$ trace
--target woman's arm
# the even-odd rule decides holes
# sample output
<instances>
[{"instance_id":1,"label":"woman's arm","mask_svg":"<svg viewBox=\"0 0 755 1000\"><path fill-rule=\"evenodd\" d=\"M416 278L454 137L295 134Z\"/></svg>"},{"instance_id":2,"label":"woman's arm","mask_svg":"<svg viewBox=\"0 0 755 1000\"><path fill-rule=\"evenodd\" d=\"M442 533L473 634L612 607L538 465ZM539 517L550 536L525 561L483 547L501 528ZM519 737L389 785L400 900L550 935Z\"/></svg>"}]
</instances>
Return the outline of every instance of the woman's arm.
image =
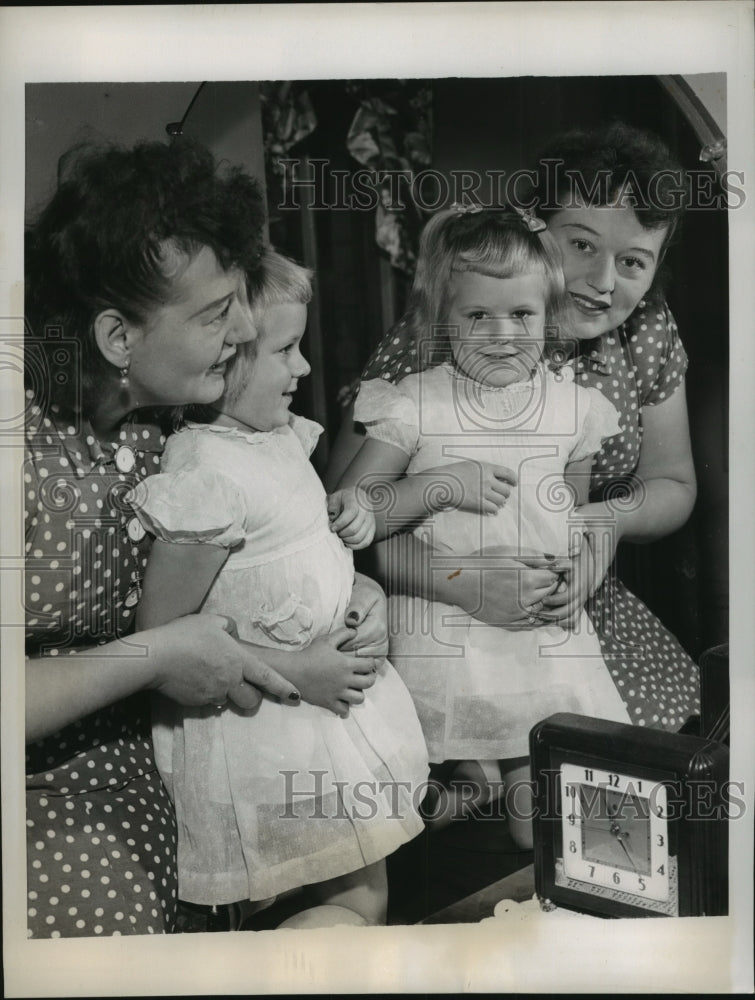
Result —
<instances>
[{"instance_id":1,"label":"woman's arm","mask_svg":"<svg viewBox=\"0 0 755 1000\"><path fill-rule=\"evenodd\" d=\"M589 456L579 461L568 463L565 468L564 476L567 483L574 492L575 500L575 506L581 507L589 501L590 479L591 471L595 456Z\"/></svg>"},{"instance_id":2,"label":"woman's arm","mask_svg":"<svg viewBox=\"0 0 755 1000\"><path fill-rule=\"evenodd\" d=\"M251 651L245 650L233 636L235 629L232 621L220 615L201 614L185 617L166 625L133 634L127 638L62 657L32 657L26 661L26 740L30 742L43 738L84 717L139 691L155 690L183 705L223 704L229 699L241 709L251 709L261 701L260 689L282 700L297 701L301 698L293 684L279 675Z\"/></svg>"},{"instance_id":3,"label":"woman's arm","mask_svg":"<svg viewBox=\"0 0 755 1000\"><path fill-rule=\"evenodd\" d=\"M610 527L614 540L614 552L619 541L646 543L662 538L681 527L690 516L696 497L696 481L690 441L684 384L669 399L656 405L643 407L641 412L643 432L639 461L632 479L627 485L626 496L622 499L587 504L580 508L580 515L585 522L600 525L603 534L607 534L605 528Z\"/></svg>"},{"instance_id":4,"label":"woman's arm","mask_svg":"<svg viewBox=\"0 0 755 1000\"><path fill-rule=\"evenodd\" d=\"M680 528L690 516L696 499L696 480L690 440L685 387L683 383L669 399L656 405L643 407L641 411L643 434L639 460L635 473L636 484L633 494L635 502L632 506L621 503L616 519L619 536L623 540L640 543L656 540Z\"/></svg>"},{"instance_id":5,"label":"woman's arm","mask_svg":"<svg viewBox=\"0 0 755 1000\"><path fill-rule=\"evenodd\" d=\"M585 550L582 554L583 572L573 574L574 585L569 586L569 595L558 594L546 599L545 604L553 609L557 615L562 613L564 602L581 607L589 594L595 592L601 584L613 560L620 541L647 543L668 535L683 525L690 515L696 498L696 481L689 434L685 389L683 383L667 401L642 408L643 435L639 460L632 482L628 484L625 499L584 504L578 510L591 555L584 572Z\"/></svg>"},{"instance_id":6,"label":"woman's arm","mask_svg":"<svg viewBox=\"0 0 755 1000\"><path fill-rule=\"evenodd\" d=\"M516 628L531 624L530 617L558 583L558 573L567 567L539 555L526 556L514 549L509 553L473 553L465 557L437 551L412 534L398 534L375 546L376 571L389 593L405 593L460 607L467 613L488 624Z\"/></svg>"}]
</instances>

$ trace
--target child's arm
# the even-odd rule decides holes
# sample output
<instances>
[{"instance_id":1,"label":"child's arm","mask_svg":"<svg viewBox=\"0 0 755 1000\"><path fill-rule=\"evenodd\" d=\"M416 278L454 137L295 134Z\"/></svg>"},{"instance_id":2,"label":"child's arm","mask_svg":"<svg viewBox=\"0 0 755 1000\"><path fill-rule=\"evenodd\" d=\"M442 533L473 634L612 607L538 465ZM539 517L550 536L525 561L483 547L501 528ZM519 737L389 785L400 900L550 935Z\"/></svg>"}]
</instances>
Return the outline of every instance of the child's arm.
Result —
<instances>
[{"instance_id":1,"label":"child's arm","mask_svg":"<svg viewBox=\"0 0 755 1000\"><path fill-rule=\"evenodd\" d=\"M594 459L592 455L575 462L571 462L566 465L564 475L567 483L572 489L575 495L575 506L579 507L587 503L589 499L590 476Z\"/></svg>"},{"instance_id":2,"label":"child's arm","mask_svg":"<svg viewBox=\"0 0 755 1000\"><path fill-rule=\"evenodd\" d=\"M433 513L449 509L458 509L480 514L494 514L505 502L510 493L510 486L516 483L516 475L508 468L484 462L463 461L405 476L410 457L401 449L384 441L368 437L339 482L340 489L358 489L361 496L366 496L375 514L375 539L379 541L394 533L402 531Z\"/></svg>"},{"instance_id":3,"label":"child's arm","mask_svg":"<svg viewBox=\"0 0 755 1000\"><path fill-rule=\"evenodd\" d=\"M209 543L177 544L155 539L153 544L144 579L142 595L137 611L136 620L138 630L153 628L183 616L199 611L214 579L228 557L229 549Z\"/></svg>"},{"instance_id":4,"label":"child's arm","mask_svg":"<svg viewBox=\"0 0 755 1000\"><path fill-rule=\"evenodd\" d=\"M342 716L347 715L350 706L364 700L364 690L375 682L374 672L381 659L339 650L338 646L347 642L354 635L353 630L345 628L330 635L317 638L304 650L280 650L244 642L245 647L286 680L297 686L303 699L326 708ZM197 611L201 608L212 583L228 556L228 549L208 543L172 543L155 539L145 575L142 597L137 614L138 628L143 629L152 628Z\"/></svg>"}]
</instances>

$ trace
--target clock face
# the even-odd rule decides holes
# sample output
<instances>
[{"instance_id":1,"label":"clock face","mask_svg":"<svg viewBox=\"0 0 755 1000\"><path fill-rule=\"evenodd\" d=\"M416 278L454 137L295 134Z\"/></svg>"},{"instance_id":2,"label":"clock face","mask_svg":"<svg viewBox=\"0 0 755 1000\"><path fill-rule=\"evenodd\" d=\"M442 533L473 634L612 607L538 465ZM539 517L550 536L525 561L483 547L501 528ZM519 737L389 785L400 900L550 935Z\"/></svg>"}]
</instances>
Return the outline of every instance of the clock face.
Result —
<instances>
[{"instance_id":1,"label":"clock face","mask_svg":"<svg viewBox=\"0 0 755 1000\"><path fill-rule=\"evenodd\" d=\"M557 861L556 882L578 890L658 912L676 913L675 865L669 849L666 789L663 783L596 767L590 763L563 762L560 767L562 856Z\"/></svg>"},{"instance_id":2,"label":"clock face","mask_svg":"<svg viewBox=\"0 0 755 1000\"><path fill-rule=\"evenodd\" d=\"M535 882L538 897L555 905L606 917L721 915L727 912L728 885L726 795L728 776L728 747L693 735L652 730L570 713L556 713L534 726L529 737L535 793L533 823Z\"/></svg>"}]
</instances>

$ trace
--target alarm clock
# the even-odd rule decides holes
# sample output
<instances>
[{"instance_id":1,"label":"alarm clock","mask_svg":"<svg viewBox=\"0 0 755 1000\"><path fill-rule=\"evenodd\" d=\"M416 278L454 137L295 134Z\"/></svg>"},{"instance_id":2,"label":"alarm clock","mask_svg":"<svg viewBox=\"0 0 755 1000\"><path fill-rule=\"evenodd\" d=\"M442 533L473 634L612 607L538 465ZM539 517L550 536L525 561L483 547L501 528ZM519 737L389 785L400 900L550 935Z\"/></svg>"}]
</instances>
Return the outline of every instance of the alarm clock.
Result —
<instances>
[{"instance_id":1,"label":"alarm clock","mask_svg":"<svg viewBox=\"0 0 755 1000\"><path fill-rule=\"evenodd\" d=\"M533 818L535 885L540 900L589 914L612 917L722 915L728 908L728 746L702 737L660 731L560 712L535 725L530 734L534 813Z\"/></svg>"}]
</instances>

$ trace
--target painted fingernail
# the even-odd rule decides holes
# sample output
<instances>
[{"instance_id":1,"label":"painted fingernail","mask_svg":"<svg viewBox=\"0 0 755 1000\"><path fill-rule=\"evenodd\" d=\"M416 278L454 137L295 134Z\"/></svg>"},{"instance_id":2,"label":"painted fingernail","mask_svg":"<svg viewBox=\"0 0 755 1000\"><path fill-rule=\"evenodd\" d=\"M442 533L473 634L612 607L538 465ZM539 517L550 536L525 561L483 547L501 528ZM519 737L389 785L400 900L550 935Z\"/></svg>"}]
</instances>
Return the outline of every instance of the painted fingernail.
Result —
<instances>
[{"instance_id":1,"label":"painted fingernail","mask_svg":"<svg viewBox=\"0 0 755 1000\"><path fill-rule=\"evenodd\" d=\"M294 702L298 702L302 699L300 693L296 691L292 691L288 696L288 700Z\"/></svg>"},{"instance_id":2,"label":"painted fingernail","mask_svg":"<svg viewBox=\"0 0 755 1000\"><path fill-rule=\"evenodd\" d=\"M544 553L544 556L547 560L552 561L556 558L555 554L548 553Z\"/></svg>"}]
</instances>

